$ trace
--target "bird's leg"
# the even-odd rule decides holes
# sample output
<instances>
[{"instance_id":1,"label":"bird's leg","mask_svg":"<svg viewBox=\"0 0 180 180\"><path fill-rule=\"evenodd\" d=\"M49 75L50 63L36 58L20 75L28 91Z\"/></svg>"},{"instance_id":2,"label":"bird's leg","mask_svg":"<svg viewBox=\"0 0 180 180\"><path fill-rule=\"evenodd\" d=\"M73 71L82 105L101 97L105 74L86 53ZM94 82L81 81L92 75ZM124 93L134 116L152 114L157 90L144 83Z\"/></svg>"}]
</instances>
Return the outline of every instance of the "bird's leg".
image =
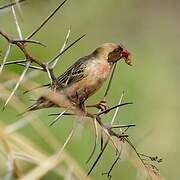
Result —
<instances>
[{"instance_id":1,"label":"bird's leg","mask_svg":"<svg viewBox=\"0 0 180 180\"><path fill-rule=\"evenodd\" d=\"M108 103L104 100L100 101L99 103L92 105L86 105L87 108L90 108L94 107L101 110L102 111L104 111L108 109L110 107L106 104Z\"/></svg>"},{"instance_id":2,"label":"bird's leg","mask_svg":"<svg viewBox=\"0 0 180 180\"><path fill-rule=\"evenodd\" d=\"M76 98L77 102L76 103L83 112L85 112L86 115L87 110L85 104L84 105L85 99L84 97L82 100L78 92L76 90Z\"/></svg>"},{"instance_id":3,"label":"bird's leg","mask_svg":"<svg viewBox=\"0 0 180 180\"><path fill-rule=\"evenodd\" d=\"M76 103L79 107L79 108L85 112L86 114L87 111L85 103L85 101L88 97L88 94L86 89L82 90L84 91L78 92L76 90Z\"/></svg>"},{"instance_id":4,"label":"bird's leg","mask_svg":"<svg viewBox=\"0 0 180 180\"><path fill-rule=\"evenodd\" d=\"M79 93L76 91L76 94L77 104L80 105Z\"/></svg>"}]
</instances>

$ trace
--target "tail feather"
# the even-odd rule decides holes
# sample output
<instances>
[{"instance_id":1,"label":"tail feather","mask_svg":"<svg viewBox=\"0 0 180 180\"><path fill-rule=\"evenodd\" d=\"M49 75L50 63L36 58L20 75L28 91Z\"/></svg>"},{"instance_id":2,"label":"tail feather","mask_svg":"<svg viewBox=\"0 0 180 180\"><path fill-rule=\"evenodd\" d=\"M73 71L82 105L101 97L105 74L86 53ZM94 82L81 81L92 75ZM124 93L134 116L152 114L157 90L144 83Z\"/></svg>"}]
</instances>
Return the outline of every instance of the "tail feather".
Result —
<instances>
[{"instance_id":1,"label":"tail feather","mask_svg":"<svg viewBox=\"0 0 180 180\"><path fill-rule=\"evenodd\" d=\"M44 108L49 107L49 101L43 97L40 97L36 102L27 108L28 111L32 111Z\"/></svg>"},{"instance_id":2,"label":"tail feather","mask_svg":"<svg viewBox=\"0 0 180 180\"><path fill-rule=\"evenodd\" d=\"M48 100L44 97L39 97L41 98L37 99L37 101L26 109L25 111L17 115L18 116L20 116L30 111L34 111L40 109L46 108L54 106L52 102Z\"/></svg>"}]
</instances>

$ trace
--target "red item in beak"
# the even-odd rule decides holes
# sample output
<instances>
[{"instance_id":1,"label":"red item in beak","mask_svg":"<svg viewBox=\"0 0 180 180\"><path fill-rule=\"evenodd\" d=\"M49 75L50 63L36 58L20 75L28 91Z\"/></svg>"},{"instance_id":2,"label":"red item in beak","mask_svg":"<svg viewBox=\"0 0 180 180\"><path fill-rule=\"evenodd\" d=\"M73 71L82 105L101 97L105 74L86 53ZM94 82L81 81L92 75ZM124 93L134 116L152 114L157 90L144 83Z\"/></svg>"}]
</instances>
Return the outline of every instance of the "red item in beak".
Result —
<instances>
[{"instance_id":1,"label":"red item in beak","mask_svg":"<svg viewBox=\"0 0 180 180\"><path fill-rule=\"evenodd\" d=\"M123 58L127 59L130 54L128 51L129 50L123 49L122 53L121 51L122 57Z\"/></svg>"},{"instance_id":2,"label":"red item in beak","mask_svg":"<svg viewBox=\"0 0 180 180\"><path fill-rule=\"evenodd\" d=\"M123 50L121 53L122 54L122 58L124 58L126 63L131 66L132 66L132 62L130 58L130 54L128 50L124 49Z\"/></svg>"}]
</instances>

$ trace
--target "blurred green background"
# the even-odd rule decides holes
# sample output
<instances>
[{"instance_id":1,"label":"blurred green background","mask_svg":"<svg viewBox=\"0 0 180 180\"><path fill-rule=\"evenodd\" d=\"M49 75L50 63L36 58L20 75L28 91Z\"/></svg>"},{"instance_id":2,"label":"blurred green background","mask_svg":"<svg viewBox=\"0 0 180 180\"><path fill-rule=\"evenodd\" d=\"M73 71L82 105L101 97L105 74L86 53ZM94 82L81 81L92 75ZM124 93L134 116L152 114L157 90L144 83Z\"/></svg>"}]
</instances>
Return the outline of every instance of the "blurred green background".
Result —
<instances>
[{"instance_id":1,"label":"blurred green background","mask_svg":"<svg viewBox=\"0 0 180 180\"><path fill-rule=\"evenodd\" d=\"M125 96L124 101L133 101L133 105L121 109L118 115L118 120L123 124L132 123L136 123L136 128L130 130L129 133L138 150L145 153L159 156L163 158L163 163L158 165L161 173L166 179L175 180L180 180L179 162L180 160L180 141L178 140L180 128L180 107L179 103L180 95L180 85L179 81L180 73L179 51L180 43L180 26L179 22L180 12L180 1L176 0L153 0L149 1L137 0L93 0L89 1L81 0L69 0L61 10L55 16L34 38L41 41L48 46L45 48L35 45L30 45L29 48L34 55L45 62L57 53L63 42L67 31L71 24L72 32L70 36L70 41L85 33L86 37L70 50L61 57L61 61L56 69L56 75L61 73L78 58L91 52L97 47L105 42L113 42L122 44L132 53L133 66L129 67L124 62L119 62L115 75L110 93L107 99L110 106L116 104L123 91L125 91ZM20 22L24 37L25 37L58 5L59 1L55 0L28 0L21 5ZM86 166L85 162L92 147L93 143L93 134L89 126L84 127L77 133L68 146L67 149L82 167L87 171L90 164ZM53 127L48 126L53 118L47 116L49 112L55 112L51 110L46 111L40 111L40 120L56 135L61 143L62 143L72 126L73 118L70 119L65 117ZM137 178L137 171L127 159L119 162L113 170L113 179L133 180ZM115 158L114 152L110 147L92 174L92 178L97 179L107 179L100 174L107 170ZM0 28L16 37L17 35L11 11L7 10L0 12ZM51 148L44 144L43 140L35 134L33 130L29 125L19 131L31 138L35 142L51 153ZM0 116L7 124L17 121L16 112L8 106L4 112L0 112ZM95 96L89 99L89 102L97 102L102 98L105 87L105 85ZM22 88L16 93L19 98L25 102L27 106L31 103L28 96L22 96ZM3 78L9 70L20 73L23 68L12 66L7 68L1 75ZM22 58L22 55L14 48L8 60ZM42 73L32 81L43 83L48 81L48 78ZM6 42L0 37L0 50L2 51L6 46ZM55 179L58 177L51 173L42 179ZM108 121L111 115L104 118ZM6 2L1 0L0 3L3 4ZM0 78L0 82L3 83L2 78ZM34 96L30 93L30 97Z\"/></svg>"}]
</instances>

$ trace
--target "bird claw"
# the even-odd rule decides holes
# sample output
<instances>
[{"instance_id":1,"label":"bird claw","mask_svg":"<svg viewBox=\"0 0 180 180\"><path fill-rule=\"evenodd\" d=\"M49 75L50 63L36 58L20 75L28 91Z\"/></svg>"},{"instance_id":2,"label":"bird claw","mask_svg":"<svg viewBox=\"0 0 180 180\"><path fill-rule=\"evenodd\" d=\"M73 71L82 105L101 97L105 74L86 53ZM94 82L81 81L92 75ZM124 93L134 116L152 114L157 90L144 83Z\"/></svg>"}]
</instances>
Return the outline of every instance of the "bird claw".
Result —
<instances>
[{"instance_id":1,"label":"bird claw","mask_svg":"<svg viewBox=\"0 0 180 180\"><path fill-rule=\"evenodd\" d=\"M105 111L109 109L109 106L108 106L106 101L103 100L101 101L97 104L91 105L86 105L87 108L91 108L94 107L100 110L101 110L101 112ZM108 110L106 113L109 112Z\"/></svg>"},{"instance_id":2,"label":"bird claw","mask_svg":"<svg viewBox=\"0 0 180 180\"><path fill-rule=\"evenodd\" d=\"M110 107L108 106L106 101L103 100L99 102L96 106L96 108L101 109L99 110L104 111L108 109Z\"/></svg>"}]
</instances>

